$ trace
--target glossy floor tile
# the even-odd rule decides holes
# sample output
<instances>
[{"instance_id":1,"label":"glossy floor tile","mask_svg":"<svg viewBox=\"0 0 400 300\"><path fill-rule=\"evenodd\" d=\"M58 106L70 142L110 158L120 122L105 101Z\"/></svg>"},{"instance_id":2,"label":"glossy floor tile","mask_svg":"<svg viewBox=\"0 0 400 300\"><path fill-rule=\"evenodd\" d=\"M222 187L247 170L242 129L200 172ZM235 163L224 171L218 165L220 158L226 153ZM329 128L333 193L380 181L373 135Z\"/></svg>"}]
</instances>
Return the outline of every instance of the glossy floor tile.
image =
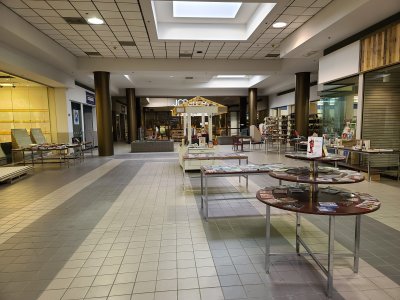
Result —
<instances>
[{"instance_id":1,"label":"glossy floor tile","mask_svg":"<svg viewBox=\"0 0 400 300\"><path fill-rule=\"evenodd\" d=\"M184 179L175 153L129 154L129 145L119 145L112 158L88 157L81 163L68 168L35 166L35 173L11 185L0 184L0 299L114 299L189 299L325 299L325 277L309 257L291 254L273 257L270 275L266 274L264 266L265 240L265 206L254 198L255 192L262 187L278 183L268 176L251 176L248 189L235 178L218 178L210 182L210 191L218 200L209 205L211 220L204 222L200 210L200 181L196 172L189 172ZM384 179L380 182L364 182L345 187L357 191L367 191L382 200L382 208L377 212L363 218L360 269L358 275L351 272L352 258L335 257L334 299L400 299L400 243L399 200L400 184L394 180ZM294 214L272 209L272 251L279 253L294 253ZM326 251L327 239L327 219L314 217L304 217L302 235L313 250L320 252ZM335 247L337 251L351 253L354 219L344 218L338 223ZM271 152L267 154L262 149L248 152L251 163L281 162L292 165L304 165L298 161L287 159L283 155ZM219 146L222 150L231 151L230 146ZM183 190L183 179L188 187Z\"/></svg>"}]
</instances>

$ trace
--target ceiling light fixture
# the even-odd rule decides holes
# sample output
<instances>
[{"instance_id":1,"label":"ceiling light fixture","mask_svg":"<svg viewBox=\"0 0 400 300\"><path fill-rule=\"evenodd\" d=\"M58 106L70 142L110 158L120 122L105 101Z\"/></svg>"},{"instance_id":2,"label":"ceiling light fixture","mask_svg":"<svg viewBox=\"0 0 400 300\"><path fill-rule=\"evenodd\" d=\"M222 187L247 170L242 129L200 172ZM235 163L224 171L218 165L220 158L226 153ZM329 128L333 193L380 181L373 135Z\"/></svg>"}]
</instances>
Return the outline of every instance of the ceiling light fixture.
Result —
<instances>
[{"instance_id":1,"label":"ceiling light fixture","mask_svg":"<svg viewBox=\"0 0 400 300\"><path fill-rule=\"evenodd\" d=\"M235 18L242 4L241 2L213 2L191 1L173 1L173 17L178 18L184 17L185 18Z\"/></svg>"},{"instance_id":2,"label":"ceiling light fixture","mask_svg":"<svg viewBox=\"0 0 400 300\"><path fill-rule=\"evenodd\" d=\"M14 84L12 83L0 83L0 86L5 87L14 87Z\"/></svg>"},{"instance_id":3,"label":"ceiling light fixture","mask_svg":"<svg viewBox=\"0 0 400 300\"><path fill-rule=\"evenodd\" d=\"M287 23L285 22L277 22L273 23L272 27L275 28L283 28L287 26Z\"/></svg>"},{"instance_id":4,"label":"ceiling light fixture","mask_svg":"<svg viewBox=\"0 0 400 300\"><path fill-rule=\"evenodd\" d=\"M87 20L89 24L95 25L99 25L104 24L104 21L101 19L96 17L92 17Z\"/></svg>"}]
</instances>

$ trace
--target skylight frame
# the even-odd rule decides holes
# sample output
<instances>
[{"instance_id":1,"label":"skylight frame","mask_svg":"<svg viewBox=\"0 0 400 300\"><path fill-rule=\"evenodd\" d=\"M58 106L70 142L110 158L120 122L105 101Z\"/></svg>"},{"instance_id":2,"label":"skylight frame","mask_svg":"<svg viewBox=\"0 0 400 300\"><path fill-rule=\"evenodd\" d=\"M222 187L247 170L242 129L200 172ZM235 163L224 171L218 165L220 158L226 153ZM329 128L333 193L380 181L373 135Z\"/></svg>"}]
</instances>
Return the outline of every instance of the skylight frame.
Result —
<instances>
[{"instance_id":1,"label":"skylight frame","mask_svg":"<svg viewBox=\"0 0 400 300\"><path fill-rule=\"evenodd\" d=\"M231 19L235 19L242 5L242 2L215 2L193 1L172 1L173 13L173 18L208 18Z\"/></svg>"}]
</instances>

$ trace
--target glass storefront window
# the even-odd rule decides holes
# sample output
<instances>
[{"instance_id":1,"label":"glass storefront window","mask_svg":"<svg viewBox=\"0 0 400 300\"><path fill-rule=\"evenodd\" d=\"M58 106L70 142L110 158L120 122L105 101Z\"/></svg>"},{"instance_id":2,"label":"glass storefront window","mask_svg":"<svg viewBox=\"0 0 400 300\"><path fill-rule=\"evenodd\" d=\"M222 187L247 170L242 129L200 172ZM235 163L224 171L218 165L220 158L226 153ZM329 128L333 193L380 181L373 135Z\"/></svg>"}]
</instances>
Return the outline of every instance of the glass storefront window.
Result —
<instances>
[{"instance_id":1,"label":"glass storefront window","mask_svg":"<svg viewBox=\"0 0 400 300\"><path fill-rule=\"evenodd\" d=\"M0 82L0 143L7 142L11 142L11 129L25 129L29 132L31 128L40 128L45 136L47 141L51 143L51 134L49 110L49 103L47 87L21 78L15 77L5 73L0 72L1 77Z\"/></svg>"},{"instance_id":2,"label":"glass storefront window","mask_svg":"<svg viewBox=\"0 0 400 300\"><path fill-rule=\"evenodd\" d=\"M321 122L320 129L320 134L327 134L329 138L333 138L340 137L346 139L354 139L355 135L357 120L358 92L358 75L350 78L345 79L324 85L324 91L321 91L320 100L314 102L316 105L316 113Z\"/></svg>"}]
</instances>

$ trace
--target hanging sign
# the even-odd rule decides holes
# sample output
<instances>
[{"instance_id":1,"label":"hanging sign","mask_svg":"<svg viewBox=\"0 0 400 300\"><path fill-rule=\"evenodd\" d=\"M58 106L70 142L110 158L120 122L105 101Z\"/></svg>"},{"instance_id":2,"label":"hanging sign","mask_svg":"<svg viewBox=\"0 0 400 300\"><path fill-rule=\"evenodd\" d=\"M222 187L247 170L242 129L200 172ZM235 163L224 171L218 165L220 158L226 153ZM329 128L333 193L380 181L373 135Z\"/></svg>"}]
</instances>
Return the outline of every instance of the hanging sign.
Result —
<instances>
[{"instance_id":1,"label":"hanging sign","mask_svg":"<svg viewBox=\"0 0 400 300\"><path fill-rule=\"evenodd\" d=\"M86 103L90 105L95 105L95 95L91 93L87 92L86 93Z\"/></svg>"}]
</instances>

